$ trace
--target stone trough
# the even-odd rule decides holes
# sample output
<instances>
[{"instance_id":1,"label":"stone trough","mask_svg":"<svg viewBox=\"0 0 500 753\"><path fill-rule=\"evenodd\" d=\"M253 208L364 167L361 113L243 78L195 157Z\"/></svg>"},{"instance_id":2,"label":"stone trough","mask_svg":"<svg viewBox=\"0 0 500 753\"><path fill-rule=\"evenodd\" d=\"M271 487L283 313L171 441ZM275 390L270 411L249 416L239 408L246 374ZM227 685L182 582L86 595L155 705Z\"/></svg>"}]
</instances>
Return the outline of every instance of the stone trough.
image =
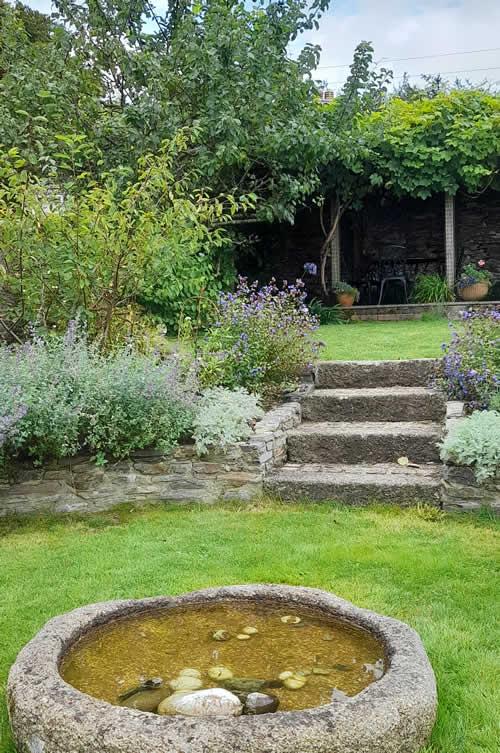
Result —
<instances>
[{"instance_id":1,"label":"stone trough","mask_svg":"<svg viewBox=\"0 0 500 753\"><path fill-rule=\"evenodd\" d=\"M180 596L100 603L80 608L51 620L21 652L11 670L8 683L9 714L15 742L20 753L417 753L428 739L434 723L437 701L434 675L419 636L406 624L357 607L329 593L314 589L279 586L252 585L203 590ZM384 647L387 669L384 675L355 696L336 699L329 704L299 711L268 713L256 716L194 718L179 716L159 716L101 701L77 690L64 681L59 670L62 658L78 638L115 619L153 610L227 602L271 602L284 607L313 609L326 616L370 631Z\"/></svg>"}]
</instances>

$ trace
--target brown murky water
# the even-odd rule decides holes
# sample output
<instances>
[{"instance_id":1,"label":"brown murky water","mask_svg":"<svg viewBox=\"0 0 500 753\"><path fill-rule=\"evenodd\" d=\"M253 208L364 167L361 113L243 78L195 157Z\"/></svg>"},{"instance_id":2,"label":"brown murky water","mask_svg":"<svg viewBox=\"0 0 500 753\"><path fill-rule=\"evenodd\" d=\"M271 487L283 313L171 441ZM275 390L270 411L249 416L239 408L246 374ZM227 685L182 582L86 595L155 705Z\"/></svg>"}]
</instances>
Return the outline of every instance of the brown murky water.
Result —
<instances>
[{"instance_id":1,"label":"brown murky water","mask_svg":"<svg viewBox=\"0 0 500 753\"><path fill-rule=\"evenodd\" d=\"M223 682L210 679L207 671L215 666L222 666L230 670L234 678L253 678L276 681L285 670L304 676L305 684L300 689L274 688L268 691L280 698L280 711L303 709L329 703L335 688L350 696L355 695L381 676L384 657L382 645L367 631L327 619L322 613L271 603L229 602L142 613L128 618L121 618L91 632L74 645L63 659L60 670L64 679L82 692L114 704L120 704L119 696L150 678L162 677L164 689L185 667L200 671L203 688L223 686ZM229 640L217 642L212 635L221 629L230 635ZM237 638L248 627L258 630L244 641ZM283 622L282 617L295 618L290 622Z\"/></svg>"}]
</instances>

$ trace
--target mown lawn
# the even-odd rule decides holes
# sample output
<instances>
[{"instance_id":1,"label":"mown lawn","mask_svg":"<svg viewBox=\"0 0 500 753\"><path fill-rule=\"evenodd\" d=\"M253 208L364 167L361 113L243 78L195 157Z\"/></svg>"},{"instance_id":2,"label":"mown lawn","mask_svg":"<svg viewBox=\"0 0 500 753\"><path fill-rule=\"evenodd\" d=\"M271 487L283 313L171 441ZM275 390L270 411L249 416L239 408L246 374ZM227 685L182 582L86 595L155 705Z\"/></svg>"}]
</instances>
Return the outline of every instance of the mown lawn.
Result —
<instances>
[{"instance_id":1,"label":"mown lawn","mask_svg":"<svg viewBox=\"0 0 500 753\"><path fill-rule=\"evenodd\" d=\"M450 339L450 329L446 318L402 321L394 322L375 321L369 322L355 322L344 325L328 325L320 327L318 336L325 344L318 357L323 360L385 360L436 357L441 356L441 344Z\"/></svg>"},{"instance_id":2,"label":"mown lawn","mask_svg":"<svg viewBox=\"0 0 500 753\"><path fill-rule=\"evenodd\" d=\"M499 548L494 521L488 517L445 516L423 510L400 511L381 508L348 509L326 504L286 506L268 502L250 508L224 507L151 508L141 511L120 511L82 519L45 519L0 524L0 683L4 689L8 670L20 648L50 617L83 604L107 599L175 593L209 586L253 582L273 582L322 587L364 606L407 621L421 634L435 670L439 687L439 718L427 753L494 753L497 749L497 710L500 706L498 675L498 590L497 569ZM13 753L8 731L5 704L2 704L0 752Z\"/></svg>"}]
</instances>

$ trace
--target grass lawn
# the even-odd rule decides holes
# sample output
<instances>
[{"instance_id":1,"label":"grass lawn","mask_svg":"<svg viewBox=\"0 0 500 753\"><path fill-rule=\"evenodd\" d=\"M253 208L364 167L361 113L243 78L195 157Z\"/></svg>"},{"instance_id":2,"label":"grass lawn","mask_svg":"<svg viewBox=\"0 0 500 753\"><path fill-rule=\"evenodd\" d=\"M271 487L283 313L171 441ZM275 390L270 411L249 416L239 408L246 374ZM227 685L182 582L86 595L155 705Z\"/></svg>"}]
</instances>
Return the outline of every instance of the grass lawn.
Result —
<instances>
[{"instance_id":1,"label":"grass lawn","mask_svg":"<svg viewBox=\"0 0 500 753\"><path fill-rule=\"evenodd\" d=\"M407 621L421 634L437 676L440 697L439 718L427 753L494 753L497 749L496 712L500 705L498 678L498 633L494 633L498 607L498 542L494 521L488 517L430 515L424 510L399 511L381 508L351 509L324 504L286 506L267 502L251 507L215 507L153 508L132 512L122 510L83 519L72 518L0 523L0 684L4 686L9 668L20 648L50 617L86 603L115 598L171 594L209 586L253 582L271 582L322 587L363 606ZM0 752L12 753L5 707L2 703Z\"/></svg>"},{"instance_id":2,"label":"grass lawn","mask_svg":"<svg viewBox=\"0 0 500 753\"><path fill-rule=\"evenodd\" d=\"M319 338L326 343L326 347L321 350L320 355L321 360L382 360L436 357L441 356L441 344L451 338L447 318L386 322L380 321L356 322L345 325L326 325L319 328Z\"/></svg>"}]
</instances>

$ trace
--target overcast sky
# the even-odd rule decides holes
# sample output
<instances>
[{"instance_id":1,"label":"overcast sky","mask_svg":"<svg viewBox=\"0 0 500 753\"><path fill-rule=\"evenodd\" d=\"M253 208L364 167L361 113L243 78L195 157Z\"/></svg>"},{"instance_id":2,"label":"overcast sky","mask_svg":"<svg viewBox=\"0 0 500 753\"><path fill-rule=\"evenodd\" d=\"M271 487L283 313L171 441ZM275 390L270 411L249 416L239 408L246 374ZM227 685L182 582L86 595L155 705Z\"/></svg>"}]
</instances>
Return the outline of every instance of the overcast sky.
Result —
<instances>
[{"instance_id":1,"label":"overcast sky","mask_svg":"<svg viewBox=\"0 0 500 753\"><path fill-rule=\"evenodd\" d=\"M406 71L413 76L412 81L418 81L418 74L442 72L448 78L467 78L475 82L487 79L500 87L500 0L332 0L331 10L323 17L319 31L301 37L301 42L310 41L321 46L322 52L318 77L328 81L333 89L338 89L346 77L354 48L362 40L372 41L375 48L375 60L392 69L397 79ZM50 13L50 0L23 0L31 6ZM396 60L394 59L428 56L418 60ZM158 0L155 4L160 8L162 3Z\"/></svg>"}]
</instances>

